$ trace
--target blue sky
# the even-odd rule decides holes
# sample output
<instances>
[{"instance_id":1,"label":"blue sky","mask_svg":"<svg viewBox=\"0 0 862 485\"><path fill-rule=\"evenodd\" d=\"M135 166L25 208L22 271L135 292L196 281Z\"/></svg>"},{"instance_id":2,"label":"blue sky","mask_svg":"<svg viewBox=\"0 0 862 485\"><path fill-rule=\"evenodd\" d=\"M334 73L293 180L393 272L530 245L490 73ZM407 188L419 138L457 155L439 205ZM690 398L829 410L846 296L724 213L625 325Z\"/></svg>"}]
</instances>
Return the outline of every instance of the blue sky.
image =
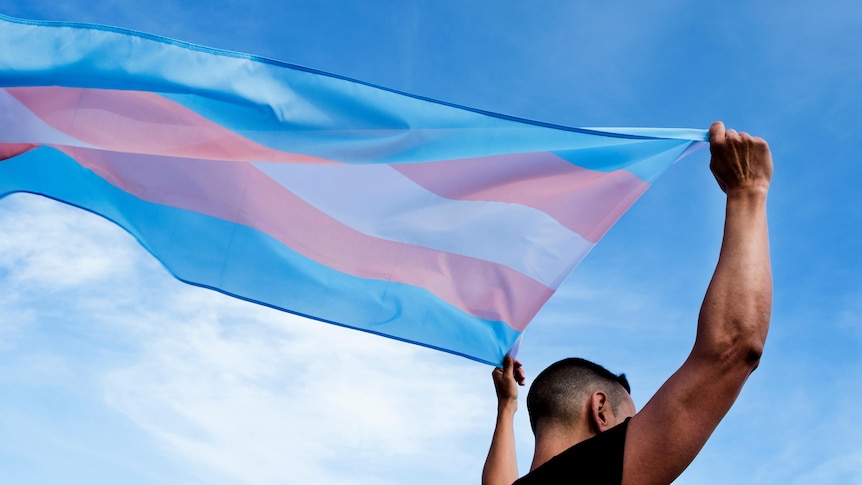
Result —
<instances>
[{"instance_id":1,"label":"blue sky","mask_svg":"<svg viewBox=\"0 0 862 485\"><path fill-rule=\"evenodd\" d=\"M454 103L570 126L707 127L715 118L769 140L776 166L769 208L775 287L773 323L762 364L701 454L676 483L806 484L862 482L862 426L857 419L862 369L862 306L859 181L862 170L855 152L862 115L862 10L852 1L645 2L511 1L239 1L175 2L0 0L0 13L18 17L109 24L299 64ZM0 471L4 483L326 483L331 484L478 483L496 411L488 367L465 359L301 319L178 283L124 232L95 216L31 196L15 195L0 201ZM584 356L630 376L635 402L641 407L689 353L701 298L712 273L720 241L724 200L707 169L708 154L703 150L673 166L597 246L530 326L519 354L530 376L561 357ZM532 441L523 404L516 420L520 469L529 467Z\"/></svg>"}]
</instances>

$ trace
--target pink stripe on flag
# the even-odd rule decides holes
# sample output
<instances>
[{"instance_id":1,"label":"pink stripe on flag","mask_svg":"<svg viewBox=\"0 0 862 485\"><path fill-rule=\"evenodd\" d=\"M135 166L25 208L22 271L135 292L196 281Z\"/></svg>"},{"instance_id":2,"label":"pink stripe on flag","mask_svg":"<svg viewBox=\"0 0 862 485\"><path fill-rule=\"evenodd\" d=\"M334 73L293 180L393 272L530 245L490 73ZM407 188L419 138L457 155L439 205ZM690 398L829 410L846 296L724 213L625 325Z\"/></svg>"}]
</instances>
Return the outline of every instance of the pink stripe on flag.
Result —
<instances>
[{"instance_id":1,"label":"pink stripe on flag","mask_svg":"<svg viewBox=\"0 0 862 485\"><path fill-rule=\"evenodd\" d=\"M114 185L144 200L197 212L257 229L273 237L294 251L329 267L357 277L398 282L425 288L443 300L475 317L504 322L520 332L552 294L553 290L509 267L474 258L368 236L346 226L297 197L251 164L148 156L78 148L61 148L64 152Z\"/></svg>"},{"instance_id":2,"label":"pink stripe on flag","mask_svg":"<svg viewBox=\"0 0 862 485\"><path fill-rule=\"evenodd\" d=\"M22 154L32 149L37 147L37 145L29 144L22 144L0 143L0 161Z\"/></svg>"},{"instance_id":3,"label":"pink stripe on flag","mask_svg":"<svg viewBox=\"0 0 862 485\"><path fill-rule=\"evenodd\" d=\"M23 88L5 88L8 92L50 126L88 144L113 151L196 158L213 160L312 163L334 163L328 160L307 155L284 152L258 144L199 115L186 107L155 93L59 87L27 87Z\"/></svg>"},{"instance_id":4,"label":"pink stripe on flag","mask_svg":"<svg viewBox=\"0 0 862 485\"><path fill-rule=\"evenodd\" d=\"M603 172L582 168L548 152L513 154L423 163L391 165L397 170L428 190L449 199L511 202L535 208L542 211L591 242L597 242L613 224L647 189L650 185L626 170Z\"/></svg>"}]
</instances>

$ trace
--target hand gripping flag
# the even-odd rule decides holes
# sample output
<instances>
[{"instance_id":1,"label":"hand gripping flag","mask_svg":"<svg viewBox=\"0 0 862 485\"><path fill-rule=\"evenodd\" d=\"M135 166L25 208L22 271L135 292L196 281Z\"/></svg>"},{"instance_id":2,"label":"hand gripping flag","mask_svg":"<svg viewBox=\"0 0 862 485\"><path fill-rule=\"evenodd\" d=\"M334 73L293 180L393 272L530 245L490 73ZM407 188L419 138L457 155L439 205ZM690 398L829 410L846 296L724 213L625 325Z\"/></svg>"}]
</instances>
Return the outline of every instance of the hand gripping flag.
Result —
<instances>
[{"instance_id":1,"label":"hand gripping flag","mask_svg":"<svg viewBox=\"0 0 862 485\"><path fill-rule=\"evenodd\" d=\"M35 22L0 17L0 156L36 148L0 162L0 197L19 191L38 194L97 213L127 230L178 279L282 310L496 364L514 347L527 324L589 250L664 170L687 153L705 144L706 131L683 129L581 129L539 123L447 104L296 66L114 28L68 23Z\"/></svg>"}]
</instances>

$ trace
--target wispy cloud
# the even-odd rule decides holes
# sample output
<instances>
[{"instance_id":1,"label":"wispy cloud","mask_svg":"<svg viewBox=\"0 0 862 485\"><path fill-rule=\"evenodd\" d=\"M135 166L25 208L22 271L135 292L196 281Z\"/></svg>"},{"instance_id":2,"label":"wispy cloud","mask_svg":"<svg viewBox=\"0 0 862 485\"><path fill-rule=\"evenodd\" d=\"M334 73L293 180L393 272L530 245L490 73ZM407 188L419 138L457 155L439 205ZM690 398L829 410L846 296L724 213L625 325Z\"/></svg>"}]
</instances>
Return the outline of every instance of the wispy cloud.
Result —
<instances>
[{"instance_id":1,"label":"wispy cloud","mask_svg":"<svg viewBox=\"0 0 862 485\"><path fill-rule=\"evenodd\" d=\"M464 380L465 372L478 376L484 390L489 390L480 365L453 363L452 358L352 331L328 327L212 295L193 297L199 290L189 289L174 303L185 307L176 315L153 322L144 341L138 364L109 373L104 381L108 402L181 456L204 467L215 469L239 481L254 483L277 483L292 479L308 484L324 478L329 483L355 483L356 473L377 471L394 462L408 462L419 468L428 466L417 458L430 443L451 443L450 438L481 431L483 399L477 395L477 379ZM385 484L385 473L376 478ZM456 452L449 459L458 460Z\"/></svg>"},{"instance_id":2,"label":"wispy cloud","mask_svg":"<svg viewBox=\"0 0 862 485\"><path fill-rule=\"evenodd\" d=\"M0 241L0 266L4 267L10 288L20 291L35 287L48 291L71 288L104 280L130 271L134 260L132 256L132 238L118 233L109 224L97 217L76 217L79 210L33 196L20 195L8 197L0 208L0 222L4 227L4 236Z\"/></svg>"},{"instance_id":3,"label":"wispy cloud","mask_svg":"<svg viewBox=\"0 0 862 485\"><path fill-rule=\"evenodd\" d=\"M164 454L207 482L280 483L403 483L405 471L449 481L464 477L465 469L478 476L494 408L488 368L460 358L296 317L174 281L120 230L94 216L32 197L9 200L0 213L0 224L5 234L2 263L9 286L19 288L17 298L5 300L3 309L20 312L24 303L43 319L50 313L59 321L54 329L18 329L31 354L9 351L5 360L17 368L15 381L24 386L34 382L62 394L94 393L104 399L105 412L118 412L146 434ZM52 344L53 335L73 334L76 343L59 347ZM59 438L74 443L73 435Z\"/></svg>"}]
</instances>

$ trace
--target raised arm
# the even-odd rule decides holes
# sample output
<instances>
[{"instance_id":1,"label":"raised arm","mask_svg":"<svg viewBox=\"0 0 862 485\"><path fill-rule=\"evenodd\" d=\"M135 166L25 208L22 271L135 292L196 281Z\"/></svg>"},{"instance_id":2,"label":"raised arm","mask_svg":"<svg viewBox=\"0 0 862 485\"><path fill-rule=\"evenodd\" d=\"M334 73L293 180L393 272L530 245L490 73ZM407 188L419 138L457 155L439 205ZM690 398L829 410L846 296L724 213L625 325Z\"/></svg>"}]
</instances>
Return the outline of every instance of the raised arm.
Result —
<instances>
[{"instance_id":1,"label":"raised arm","mask_svg":"<svg viewBox=\"0 0 862 485\"><path fill-rule=\"evenodd\" d=\"M682 366L630 422L625 446L623 484L630 485L668 484L674 480L691 462L734 402L747 378L758 365L769 326L772 298L772 287L766 215L766 199L772 173L772 158L767 144L763 139L726 129L720 121L710 127L711 169L720 187L727 195L724 235L717 266L701 308L694 347Z\"/></svg>"},{"instance_id":2,"label":"raised arm","mask_svg":"<svg viewBox=\"0 0 862 485\"><path fill-rule=\"evenodd\" d=\"M518 385L524 386L524 374L520 363L507 355L504 359L503 368L495 368L492 374L498 401L496 424L489 451L482 473L482 485L511 485L518 477L513 421L517 405Z\"/></svg>"}]
</instances>

